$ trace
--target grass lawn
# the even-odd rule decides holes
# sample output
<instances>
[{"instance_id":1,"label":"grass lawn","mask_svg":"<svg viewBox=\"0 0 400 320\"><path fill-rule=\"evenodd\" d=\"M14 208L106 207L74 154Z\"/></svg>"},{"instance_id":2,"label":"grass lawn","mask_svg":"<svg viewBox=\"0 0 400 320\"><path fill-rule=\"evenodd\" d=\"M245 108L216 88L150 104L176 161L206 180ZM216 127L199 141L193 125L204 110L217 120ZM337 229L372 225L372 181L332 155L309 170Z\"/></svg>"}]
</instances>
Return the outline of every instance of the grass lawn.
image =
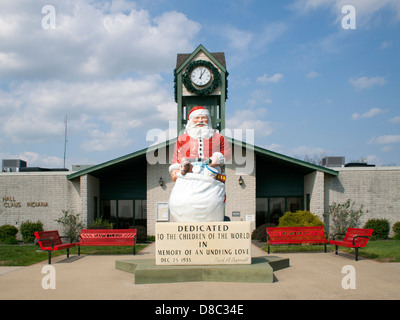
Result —
<instances>
[{"instance_id":1,"label":"grass lawn","mask_svg":"<svg viewBox=\"0 0 400 320\"><path fill-rule=\"evenodd\" d=\"M39 246L27 244L28 245L0 245L0 266L28 266L48 259L48 255L47 251L41 251ZM81 247L81 255L110 254L116 255L118 254L131 255L133 251L133 246L111 246L91 247ZM61 255L66 255L66 250L52 251L52 258ZM136 247L136 254L146 247L148 244L138 244ZM79 249L75 247L70 249L70 255L77 255Z\"/></svg>"},{"instance_id":2,"label":"grass lawn","mask_svg":"<svg viewBox=\"0 0 400 320\"><path fill-rule=\"evenodd\" d=\"M0 245L0 266L26 266L46 260L48 256L47 251L41 251L39 247L35 245ZM400 240L378 240L376 241L369 241L366 247L359 250L359 256L360 256L384 262L400 262ZM132 247L120 246L88 247L81 247L81 255L110 254L117 255L119 254L128 255L132 254ZM324 252L324 245L271 245L271 253L288 252ZM66 250L52 251L52 258L61 255L66 255ZM136 247L136 254L145 248L148 244L138 244ZM339 247L339 251L348 252L354 254L354 249ZM70 249L70 255L76 255L78 251L76 247ZM334 252L335 247L332 245L328 245L328 252ZM262 249L267 251L267 245Z\"/></svg>"},{"instance_id":3,"label":"grass lawn","mask_svg":"<svg viewBox=\"0 0 400 320\"><path fill-rule=\"evenodd\" d=\"M372 259L383 262L400 262L400 240L379 240L375 241L369 241L365 248L359 248L359 256ZM324 252L324 245L270 245L270 253L289 252ZM354 254L354 249L342 247L339 247L339 251L346 252ZM332 245L327 245L328 252L334 252L336 246ZM267 245L263 247L263 250L267 252Z\"/></svg>"}]
</instances>

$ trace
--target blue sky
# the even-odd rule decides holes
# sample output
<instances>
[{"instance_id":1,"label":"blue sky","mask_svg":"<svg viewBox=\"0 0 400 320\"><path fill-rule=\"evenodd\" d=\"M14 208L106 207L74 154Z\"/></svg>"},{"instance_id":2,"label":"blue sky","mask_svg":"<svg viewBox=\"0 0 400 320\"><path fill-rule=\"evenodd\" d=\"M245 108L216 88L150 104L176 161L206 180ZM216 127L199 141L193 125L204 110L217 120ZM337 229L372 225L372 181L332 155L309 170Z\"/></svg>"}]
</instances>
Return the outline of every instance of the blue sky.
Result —
<instances>
[{"instance_id":1,"label":"blue sky","mask_svg":"<svg viewBox=\"0 0 400 320\"><path fill-rule=\"evenodd\" d=\"M65 115L68 115L67 169L74 164L98 164L147 147L155 142L146 140L147 133L155 129L168 132L171 125L175 130L176 106L173 96L173 74L177 53L191 53L200 43L211 52L225 52L229 81L226 119L228 129L254 129L254 143L258 146L293 157L315 159L325 156L345 156L347 162L363 160L379 166L400 165L400 2L396 0L345 0L235 1L221 0L205 1L141 0L137 1L33 0L0 1L0 159L24 159L30 166L63 167ZM346 4L355 8L355 29L343 29L342 20L349 23L347 11L341 13ZM47 10L41 11L46 4L55 8L55 20L50 22Z\"/></svg>"}]
</instances>

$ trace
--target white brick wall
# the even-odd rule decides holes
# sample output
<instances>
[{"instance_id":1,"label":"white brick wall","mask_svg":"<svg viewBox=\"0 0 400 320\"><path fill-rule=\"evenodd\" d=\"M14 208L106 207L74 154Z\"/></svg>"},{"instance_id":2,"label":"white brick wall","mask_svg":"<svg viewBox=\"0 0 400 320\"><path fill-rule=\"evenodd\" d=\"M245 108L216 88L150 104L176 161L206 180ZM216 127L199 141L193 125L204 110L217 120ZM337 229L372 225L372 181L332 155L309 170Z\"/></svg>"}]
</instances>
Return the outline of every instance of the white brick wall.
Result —
<instances>
[{"instance_id":1,"label":"white brick wall","mask_svg":"<svg viewBox=\"0 0 400 320\"><path fill-rule=\"evenodd\" d=\"M60 229L60 225L55 220L61 217L63 209L76 214L80 214L84 224L93 222L94 197L100 198L100 181L93 176L85 175L70 181L66 177L70 172L39 172L37 173L0 173L0 225L8 224L15 225L18 229L21 223L28 220L34 221L42 220L45 230ZM314 172L304 177L304 197L308 192L311 196L310 211L323 218L324 212L328 212L329 205L334 202L341 203L349 199L355 202L357 206L363 204L368 213L362 218L361 226L368 220L374 218L383 218L388 219L392 227L394 223L400 221L400 167L370 167L366 168L334 168L341 173L336 177L320 172ZM225 213L232 221L239 220L245 220L247 215L255 216L256 206L256 170L247 175L242 174L244 183L241 187L238 182L239 177L236 173L238 166L234 163L226 165L227 180L226 185L227 199ZM156 219L156 206L158 202L168 202L174 183L171 179L168 171L169 163L152 165L147 164L147 209L148 235L154 235ZM28 207L27 202L44 202L49 206L35 207ZM240 212L240 217L231 217L234 211ZM164 182L163 188L158 184L161 176Z\"/></svg>"},{"instance_id":2,"label":"white brick wall","mask_svg":"<svg viewBox=\"0 0 400 320\"><path fill-rule=\"evenodd\" d=\"M80 199L79 195L80 191L78 184L67 180L66 176L68 172L41 172L37 173L0 173L0 225L8 224L16 226L19 229L22 222L29 220L35 222L38 220L42 221L45 230L60 229L60 225L55 220L61 217L63 209L75 213L80 213ZM47 206L28 206L28 202L40 202L47 203ZM8 207L11 203L19 203L20 207ZM12 201L4 200L11 197Z\"/></svg>"},{"instance_id":3,"label":"white brick wall","mask_svg":"<svg viewBox=\"0 0 400 320\"><path fill-rule=\"evenodd\" d=\"M400 221L400 167L367 167L365 168L333 168L341 173L336 177L327 176L325 180L325 211L328 212L330 204L334 202L338 203L342 203L349 199L355 202L357 209L362 203L364 210L369 212L361 218L361 228L367 220L376 218L389 220L391 230L394 223Z\"/></svg>"},{"instance_id":4,"label":"white brick wall","mask_svg":"<svg viewBox=\"0 0 400 320\"><path fill-rule=\"evenodd\" d=\"M256 190L255 167L251 174L237 174L236 169L242 167L242 165L239 166L233 163L234 164L226 165L226 173L227 177L226 186L226 192L227 198L225 211L225 215L229 217L233 221L246 221L246 216L252 216L251 230L255 229L256 198ZM240 212L240 217L232 217L232 212ZM240 186L238 180L241 175L244 183Z\"/></svg>"},{"instance_id":5,"label":"white brick wall","mask_svg":"<svg viewBox=\"0 0 400 320\"><path fill-rule=\"evenodd\" d=\"M147 235L155 235L156 214L157 206L158 202L164 203L168 203L170 193L171 193L174 183L171 178L168 169L170 164L159 164L153 165L147 164ZM161 176L164 182L164 186L162 187L158 184ZM172 219L169 221L173 221Z\"/></svg>"},{"instance_id":6,"label":"white brick wall","mask_svg":"<svg viewBox=\"0 0 400 320\"><path fill-rule=\"evenodd\" d=\"M89 225L94 222L95 208L95 203L94 205L95 196L97 199L97 210L99 210L100 202L100 183L99 179L90 175L86 175L86 184L87 188L86 195L86 206L82 205L82 218L84 225ZM83 197L82 198L82 202L84 202Z\"/></svg>"},{"instance_id":7,"label":"white brick wall","mask_svg":"<svg viewBox=\"0 0 400 320\"><path fill-rule=\"evenodd\" d=\"M320 217L321 221L325 221L323 216L324 212L324 173L316 171L309 174L304 177L304 201L306 201L306 195L310 193L310 212L314 213ZM303 206L306 208L306 205Z\"/></svg>"}]
</instances>

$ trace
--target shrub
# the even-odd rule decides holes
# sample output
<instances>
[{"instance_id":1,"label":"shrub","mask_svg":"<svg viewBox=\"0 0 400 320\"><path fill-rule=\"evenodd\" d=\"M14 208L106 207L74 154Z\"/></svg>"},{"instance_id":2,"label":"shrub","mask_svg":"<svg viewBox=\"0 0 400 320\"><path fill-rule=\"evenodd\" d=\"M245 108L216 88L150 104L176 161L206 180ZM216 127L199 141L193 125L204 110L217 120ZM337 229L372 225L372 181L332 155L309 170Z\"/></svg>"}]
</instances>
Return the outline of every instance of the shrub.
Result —
<instances>
[{"instance_id":1,"label":"shrub","mask_svg":"<svg viewBox=\"0 0 400 320\"><path fill-rule=\"evenodd\" d=\"M392 229L394 232L395 233L393 239L396 240L400 240L400 222L396 222L393 226Z\"/></svg>"},{"instance_id":2,"label":"shrub","mask_svg":"<svg viewBox=\"0 0 400 320\"><path fill-rule=\"evenodd\" d=\"M107 220L105 220L101 217L98 219L94 220L94 221L90 226L89 224L88 229L111 229L113 228L111 223Z\"/></svg>"},{"instance_id":3,"label":"shrub","mask_svg":"<svg viewBox=\"0 0 400 320\"><path fill-rule=\"evenodd\" d=\"M132 229L136 229L137 231L136 235L138 244L139 243L143 243L147 241L147 228L139 225L140 226L133 226Z\"/></svg>"},{"instance_id":4,"label":"shrub","mask_svg":"<svg viewBox=\"0 0 400 320\"><path fill-rule=\"evenodd\" d=\"M60 218L55 221L62 225L63 233L64 234L70 238L71 243L79 237L81 229L83 228L83 224L80 222L79 215L75 215L64 210L62 211L64 215Z\"/></svg>"},{"instance_id":5,"label":"shrub","mask_svg":"<svg viewBox=\"0 0 400 320\"><path fill-rule=\"evenodd\" d=\"M34 233L34 232L39 231L43 231L43 223L39 220L35 222L31 222L29 219L21 224L20 230L23 242L26 243L33 243L35 238Z\"/></svg>"},{"instance_id":6,"label":"shrub","mask_svg":"<svg viewBox=\"0 0 400 320\"><path fill-rule=\"evenodd\" d=\"M320 220L318 216L308 211L298 211L294 212L286 212L279 220L278 228L279 227L295 227L316 226L325 226L325 224Z\"/></svg>"},{"instance_id":7,"label":"shrub","mask_svg":"<svg viewBox=\"0 0 400 320\"><path fill-rule=\"evenodd\" d=\"M390 228L390 224L388 220L386 219L369 219L364 226L364 228L369 229L373 229L374 231L371 237L371 240L378 240L387 239L389 234Z\"/></svg>"},{"instance_id":8,"label":"shrub","mask_svg":"<svg viewBox=\"0 0 400 320\"><path fill-rule=\"evenodd\" d=\"M5 243L5 240L10 237L15 237L18 232L18 230L15 226L9 225L2 225L4 226L0 226L0 243Z\"/></svg>"},{"instance_id":9,"label":"shrub","mask_svg":"<svg viewBox=\"0 0 400 320\"><path fill-rule=\"evenodd\" d=\"M252 233L252 240L257 240L261 242L266 242L267 240L266 228L269 227L276 227L276 225L271 223L266 223L256 228Z\"/></svg>"},{"instance_id":10,"label":"shrub","mask_svg":"<svg viewBox=\"0 0 400 320\"><path fill-rule=\"evenodd\" d=\"M355 228L359 227L361 217L364 213L362 204L357 210L355 207L355 203L349 199L345 202L340 204L334 202L333 204L329 206L329 217L331 222L330 227L332 234L345 234L348 228Z\"/></svg>"},{"instance_id":11,"label":"shrub","mask_svg":"<svg viewBox=\"0 0 400 320\"><path fill-rule=\"evenodd\" d=\"M15 236L8 236L3 242L3 244L10 245L14 245L19 243Z\"/></svg>"}]
</instances>

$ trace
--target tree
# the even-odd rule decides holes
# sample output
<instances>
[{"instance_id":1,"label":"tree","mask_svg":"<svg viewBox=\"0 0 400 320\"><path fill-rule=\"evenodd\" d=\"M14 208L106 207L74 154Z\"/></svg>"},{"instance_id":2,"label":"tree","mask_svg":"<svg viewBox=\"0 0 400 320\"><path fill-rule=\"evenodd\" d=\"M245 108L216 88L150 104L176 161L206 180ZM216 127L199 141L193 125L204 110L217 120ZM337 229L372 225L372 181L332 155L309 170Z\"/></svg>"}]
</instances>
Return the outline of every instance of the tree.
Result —
<instances>
[{"instance_id":1,"label":"tree","mask_svg":"<svg viewBox=\"0 0 400 320\"><path fill-rule=\"evenodd\" d=\"M329 215L331 223L330 222L331 230L331 234L338 234L338 233L342 234L346 233L348 228L354 228L359 227L360 223L360 218L366 213L363 209L363 204L359 208L355 208L355 202L349 199L343 203L338 203L334 202L333 204L329 206Z\"/></svg>"},{"instance_id":2,"label":"tree","mask_svg":"<svg viewBox=\"0 0 400 320\"><path fill-rule=\"evenodd\" d=\"M71 243L78 238L78 237L83 226L82 222L80 221L79 214L77 215L71 214L67 211L62 211L64 215L64 216L55 221L62 225L64 234L70 238Z\"/></svg>"}]
</instances>

